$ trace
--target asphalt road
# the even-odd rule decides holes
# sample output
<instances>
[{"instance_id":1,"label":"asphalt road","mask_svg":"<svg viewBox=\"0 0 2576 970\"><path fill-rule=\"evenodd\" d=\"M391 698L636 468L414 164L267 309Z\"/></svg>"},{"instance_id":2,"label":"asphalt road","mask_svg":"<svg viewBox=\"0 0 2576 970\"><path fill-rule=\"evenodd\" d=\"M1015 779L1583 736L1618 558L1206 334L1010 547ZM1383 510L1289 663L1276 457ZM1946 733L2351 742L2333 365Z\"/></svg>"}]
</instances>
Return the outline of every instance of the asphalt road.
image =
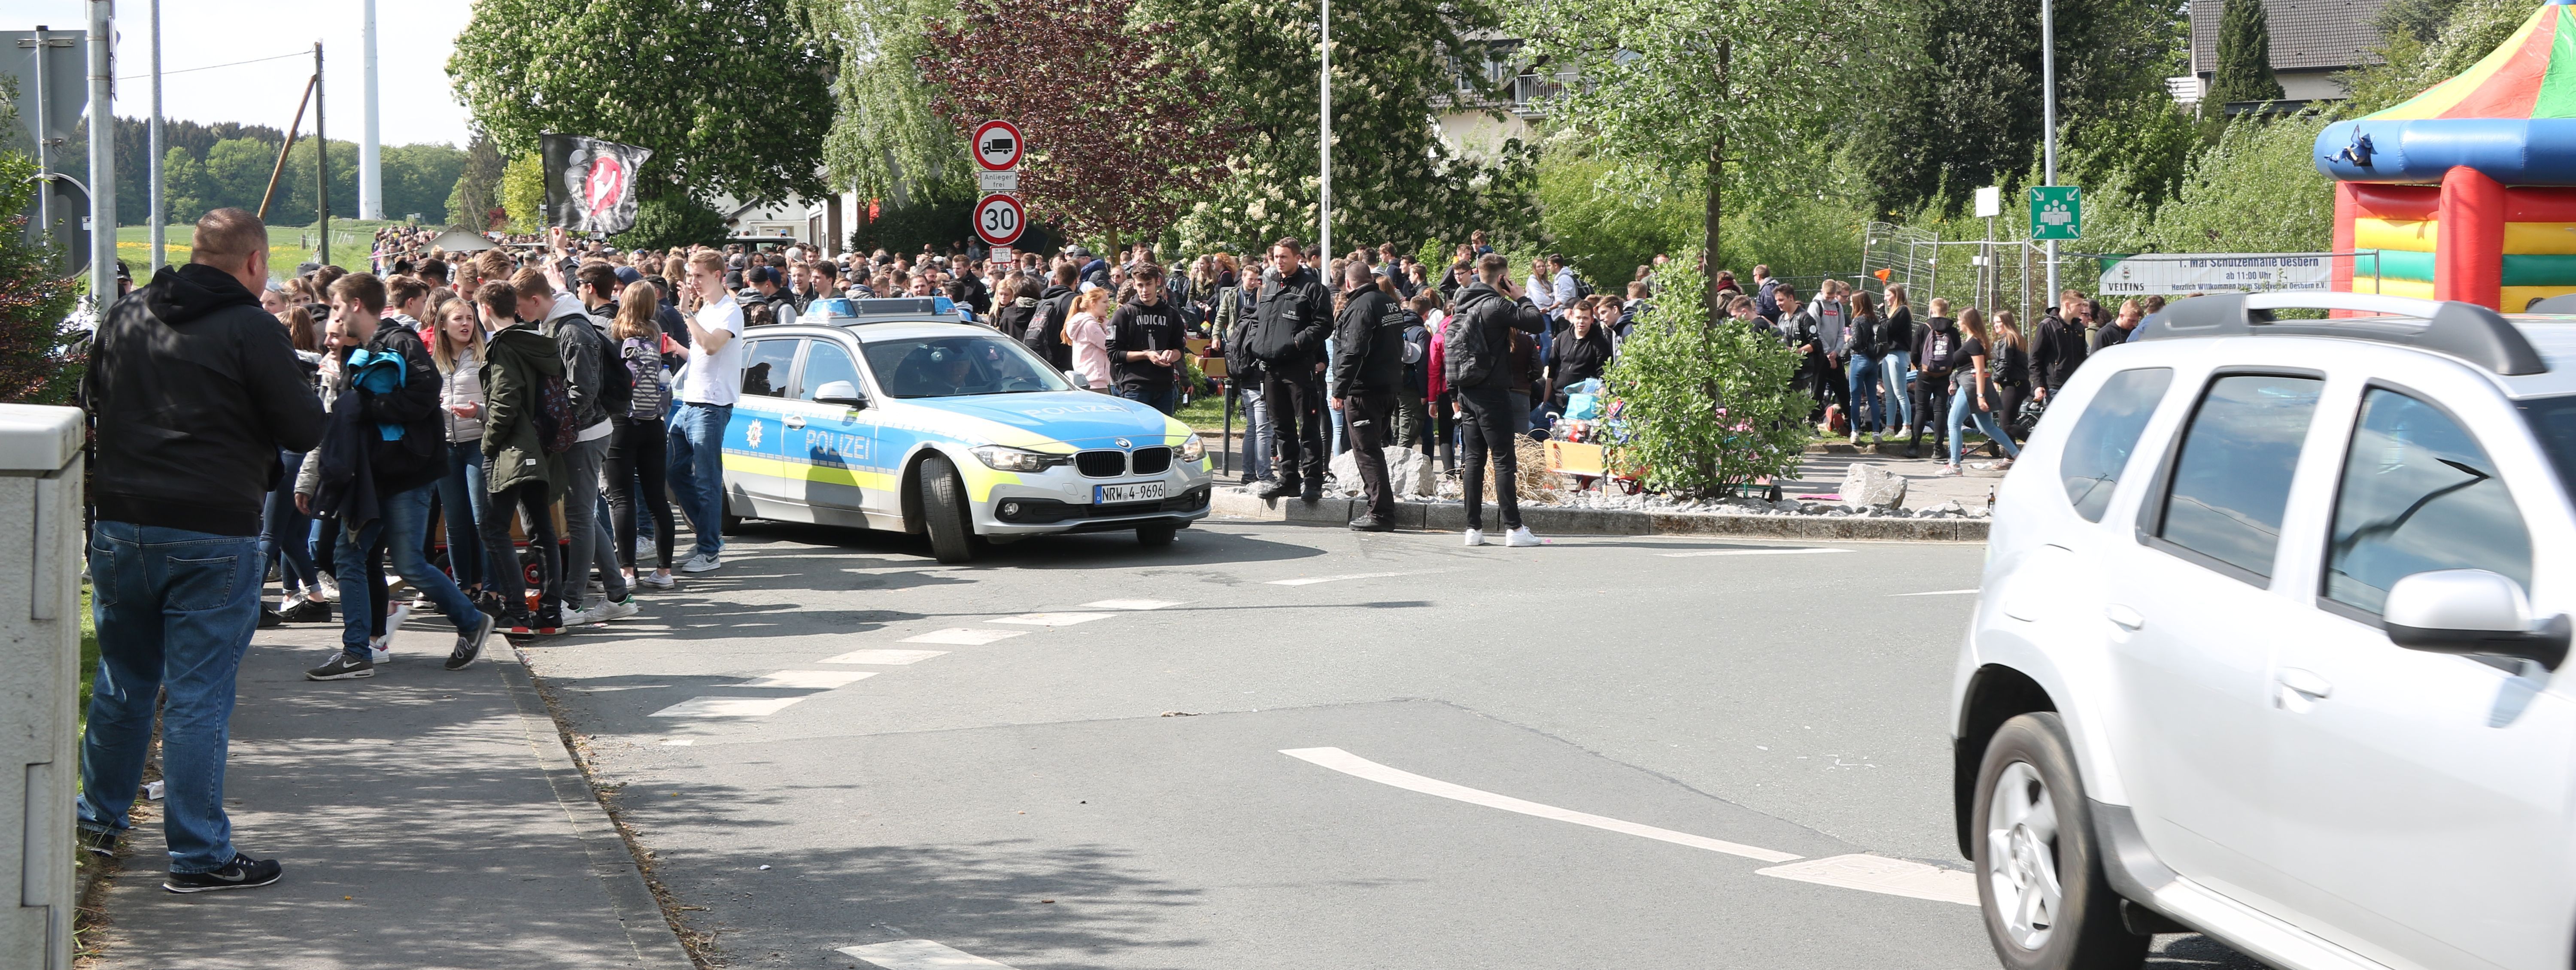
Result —
<instances>
[{"instance_id":1,"label":"asphalt road","mask_svg":"<svg viewBox=\"0 0 2576 970\"><path fill-rule=\"evenodd\" d=\"M1043 540L994 549L973 566L939 567L916 539L842 530L755 523L728 545L724 569L648 599L644 617L545 641L528 651L667 886L730 966L931 968L964 954L1017 968L1983 968L1995 965L1953 837L1944 699L1983 553L1979 546L1848 543L1820 547L1676 538L1575 538L1532 549L1462 548L1453 534L1370 535L1278 524L1202 524L1169 550L1144 551L1125 534ZM2160 937L2161 966L2255 966L2198 936Z\"/></svg>"}]
</instances>

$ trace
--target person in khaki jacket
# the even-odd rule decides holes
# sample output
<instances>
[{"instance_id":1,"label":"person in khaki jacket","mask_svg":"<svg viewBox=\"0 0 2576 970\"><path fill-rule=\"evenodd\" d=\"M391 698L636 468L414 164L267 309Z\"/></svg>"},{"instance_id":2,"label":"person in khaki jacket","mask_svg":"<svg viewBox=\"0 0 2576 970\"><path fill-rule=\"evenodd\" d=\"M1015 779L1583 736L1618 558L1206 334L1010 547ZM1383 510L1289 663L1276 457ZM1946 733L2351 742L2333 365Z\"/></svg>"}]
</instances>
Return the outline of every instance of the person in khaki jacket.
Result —
<instances>
[{"instance_id":1,"label":"person in khaki jacket","mask_svg":"<svg viewBox=\"0 0 2576 970\"><path fill-rule=\"evenodd\" d=\"M510 282L485 280L476 296L489 324L503 324L492 337L480 377L487 396L482 445L494 515L504 521L515 509L522 517L541 575L540 612L532 618L527 606L525 583L518 570L496 570L506 612L502 624L514 642L522 642L534 633L553 633L560 625L563 576L551 507L564 493L565 470L561 456L545 451L537 420L541 388L548 380L561 380L565 369L556 341L538 331L538 322L518 319L520 295Z\"/></svg>"}]
</instances>

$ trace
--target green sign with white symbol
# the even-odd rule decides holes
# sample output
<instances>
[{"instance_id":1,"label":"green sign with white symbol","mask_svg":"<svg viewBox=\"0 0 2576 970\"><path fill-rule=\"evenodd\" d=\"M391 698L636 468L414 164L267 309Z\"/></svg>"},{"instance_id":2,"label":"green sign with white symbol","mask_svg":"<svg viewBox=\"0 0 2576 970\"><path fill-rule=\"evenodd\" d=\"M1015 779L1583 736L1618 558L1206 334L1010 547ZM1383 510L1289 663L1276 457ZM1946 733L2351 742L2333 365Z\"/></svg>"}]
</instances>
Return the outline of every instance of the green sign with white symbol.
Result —
<instances>
[{"instance_id":1,"label":"green sign with white symbol","mask_svg":"<svg viewBox=\"0 0 2576 970\"><path fill-rule=\"evenodd\" d=\"M2073 240L2081 238L2081 189L2075 186L2047 186L2030 188L2030 238L2037 240Z\"/></svg>"}]
</instances>

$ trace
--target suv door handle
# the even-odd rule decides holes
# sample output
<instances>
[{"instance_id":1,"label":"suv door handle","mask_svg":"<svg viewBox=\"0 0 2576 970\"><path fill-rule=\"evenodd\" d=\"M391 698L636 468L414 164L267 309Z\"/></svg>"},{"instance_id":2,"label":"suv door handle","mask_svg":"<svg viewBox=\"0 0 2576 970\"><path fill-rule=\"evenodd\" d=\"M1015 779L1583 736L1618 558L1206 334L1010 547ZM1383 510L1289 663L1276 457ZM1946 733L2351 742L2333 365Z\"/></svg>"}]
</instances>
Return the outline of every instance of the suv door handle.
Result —
<instances>
[{"instance_id":1,"label":"suv door handle","mask_svg":"<svg viewBox=\"0 0 2576 970\"><path fill-rule=\"evenodd\" d=\"M2122 627L2133 631L2141 629L2146 625L2146 618L2135 609L2122 604L2109 604L2105 610L2105 618Z\"/></svg>"},{"instance_id":2,"label":"suv door handle","mask_svg":"<svg viewBox=\"0 0 2576 970\"><path fill-rule=\"evenodd\" d=\"M2332 689L2330 682L2315 673L2300 668L2280 668L2275 675L2276 683L2287 689L2312 700L2320 700L2330 697Z\"/></svg>"},{"instance_id":3,"label":"suv door handle","mask_svg":"<svg viewBox=\"0 0 2576 970\"><path fill-rule=\"evenodd\" d=\"M786 428L801 428L806 425L806 421L804 417L797 415L790 415L783 418L782 423Z\"/></svg>"}]
</instances>

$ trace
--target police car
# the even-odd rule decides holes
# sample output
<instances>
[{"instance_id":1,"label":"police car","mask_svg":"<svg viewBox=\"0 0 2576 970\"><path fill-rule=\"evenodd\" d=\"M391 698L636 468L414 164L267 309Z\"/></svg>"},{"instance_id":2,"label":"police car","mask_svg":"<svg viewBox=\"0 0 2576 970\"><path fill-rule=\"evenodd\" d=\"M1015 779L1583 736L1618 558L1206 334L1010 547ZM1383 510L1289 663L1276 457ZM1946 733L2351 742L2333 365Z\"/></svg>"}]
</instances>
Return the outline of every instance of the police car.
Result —
<instances>
[{"instance_id":1,"label":"police car","mask_svg":"<svg viewBox=\"0 0 2576 970\"><path fill-rule=\"evenodd\" d=\"M1189 427L1143 404L1081 389L1021 345L991 329L937 311L931 299L822 300L798 325L755 327L745 334L743 385L724 442L725 517L728 527L747 517L927 534L939 562L966 562L980 542L1005 542L1042 534L1133 530L1146 547L1168 546L1180 530L1208 514L1213 481L1202 441Z\"/></svg>"}]
</instances>

